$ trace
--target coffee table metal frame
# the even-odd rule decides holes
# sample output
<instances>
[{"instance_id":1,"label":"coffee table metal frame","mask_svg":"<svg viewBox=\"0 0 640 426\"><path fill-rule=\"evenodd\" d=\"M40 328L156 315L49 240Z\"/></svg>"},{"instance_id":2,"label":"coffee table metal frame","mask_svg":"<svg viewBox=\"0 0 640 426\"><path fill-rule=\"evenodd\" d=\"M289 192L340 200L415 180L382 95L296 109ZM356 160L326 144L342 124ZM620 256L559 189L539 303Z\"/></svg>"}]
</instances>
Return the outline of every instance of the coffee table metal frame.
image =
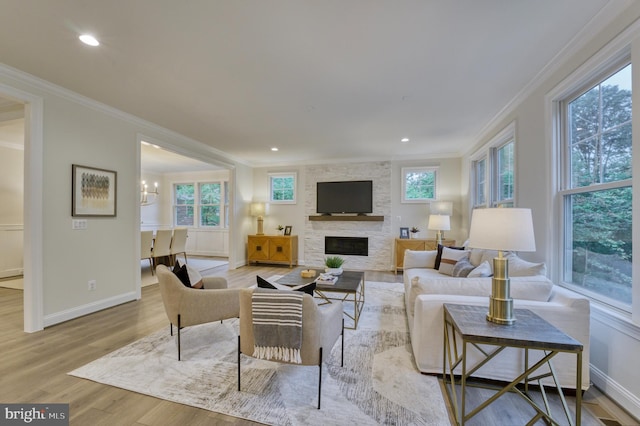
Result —
<instances>
[{"instance_id":1,"label":"coffee table metal frame","mask_svg":"<svg viewBox=\"0 0 640 426\"><path fill-rule=\"evenodd\" d=\"M337 282L333 285L323 284L316 284L315 296L323 301L319 305L331 303L334 301L349 302L353 303L353 308L350 312L343 310L345 316L351 319L353 323L353 327L345 326L346 329L357 329L359 320L365 301L365 271L345 271L339 277ZM291 285L301 285L312 280L308 278L303 278L299 275L301 270L311 268L298 268L277 280L278 284ZM314 269L316 272L316 277L325 271L318 269Z\"/></svg>"},{"instance_id":2,"label":"coffee table metal frame","mask_svg":"<svg viewBox=\"0 0 640 426\"><path fill-rule=\"evenodd\" d=\"M583 345L529 310L516 308L515 313L517 320L514 325L498 325L485 320L487 307L464 305L444 304L443 381L447 396L453 410L456 424L462 425L507 392L515 392L533 407L536 413L528 424L533 424L542 418L548 424L559 425L558 421L551 416L549 404L544 386L541 379L552 376L569 425L581 425L582 381L582 357ZM524 348L524 371L496 393L466 414L466 386L488 387L467 382L471 375L501 352L507 347ZM554 356L563 352L576 353L576 396L575 419L573 419L551 361ZM484 359L472 366L467 365L467 345L471 345L482 353ZM537 381L544 404L543 408L529 396L529 381ZM540 350L545 355L533 365L529 366L529 350ZM532 377L533 373L546 364L550 371ZM459 405L455 387L459 384L461 388ZM454 371L457 367L461 367L459 380L455 378ZM456 334L462 342L461 353L457 343ZM524 391L517 387L524 379ZM488 350L486 345L494 347Z\"/></svg>"}]
</instances>

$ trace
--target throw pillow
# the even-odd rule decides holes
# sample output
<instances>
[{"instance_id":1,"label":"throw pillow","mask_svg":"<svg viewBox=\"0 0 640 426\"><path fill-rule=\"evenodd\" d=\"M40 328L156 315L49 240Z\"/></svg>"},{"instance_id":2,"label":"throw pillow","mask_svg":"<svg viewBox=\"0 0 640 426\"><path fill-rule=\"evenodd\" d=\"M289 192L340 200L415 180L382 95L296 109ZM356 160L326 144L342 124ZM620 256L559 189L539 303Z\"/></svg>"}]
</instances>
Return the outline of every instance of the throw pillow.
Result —
<instances>
[{"instance_id":1,"label":"throw pillow","mask_svg":"<svg viewBox=\"0 0 640 426\"><path fill-rule=\"evenodd\" d=\"M260 288L274 289L288 291L300 291L308 294L313 296L313 292L317 286L315 281L308 283L296 286L289 286L270 282L266 280L259 276L256 276L257 282L257 286Z\"/></svg>"},{"instance_id":2,"label":"throw pillow","mask_svg":"<svg viewBox=\"0 0 640 426\"><path fill-rule=\"evenodd\" d=\"M176 263L174 267L173 268L173 272L177 277L186 287L191 288L191 283L190 281L188 272L185 266L180 266L179 262L177 260Z\"/></svg>"},{"instance_id":3,"label":"throw pillow","mask_svg":"<svg viewBox=\"0 0 640 426\"><path fill-rule=\"evenodd\" d=\"M485 260L481 263L467 275L468 278L477 277L490 277L492 274L491 266L490 266L489 262Z\"/></svg>"},{"instance_id":4,"label":"throw pillow","mask_svg":"<svg viewBox=\"0 0 640 426\"><path fill-rule=\"evenodd\" d=\"M463 257L455 263L452 273L452 277L467 277L469 274L475 267L472 265L467 257Z\"/></svg>"},{"instance_id":5,"label":"throw pillow","mask_svg":"<svg viewBox=\"0 0 640 426\"><path fill-rule=\"evenodd\" d=\"M447 247L440 244L439 244L437 249L437 253L434 265L434 269L439 269L441 263L443 248ZM451 246L453 247L448 247L449 249L458 250L464 250L464 247L455 247Z\"/></svg>"},{"instance_id":6,"label":"throw pillow","mask_svg":"<svg viewBox=\"0 0 640 426\"><path fill-rule=\"evenodd\" d=\"M461 259L468 258L469 251L465 250L461 250L456 248L443 247L440 265L439 270L440 273L446 275L452 275L455 264Z\"/></svg>"},{"instance_id":7,"label":"throw pillow","mask_svg":"<svg viewBox=\"0 0 640 426\"><path fill-rule=\"evenodd\" d=\"M437 254L437 250L427 251L422 251L406 250L404 256L403 265L403 269L405 270L413 268L434 268Z\"/></svg>"},{"instance_id":8,"label":"throw pillow","mask_svg":"<svg viewBox=\"0 0 640 426\"><path fill-rule=\"evenodd\" d=\"M546 275L546 267L545 263L534 263L526 261L520 258L514 253L510 253L507 257L508 261L509 275L511 277L533 276L538 275Z\"/></svg>"},{"instance_id":9,"label":"throw pillow","mask_svg":"<svg viewBox=\"0 0 640 426\"><path fill-rule=\"evenodd\" d=\"M193 267L187 264L184 266L188 272L189 278L191 285L192 288L203 289L204 287L202 277L198 270L197 270Z\"/></svg>"}]
</instances>

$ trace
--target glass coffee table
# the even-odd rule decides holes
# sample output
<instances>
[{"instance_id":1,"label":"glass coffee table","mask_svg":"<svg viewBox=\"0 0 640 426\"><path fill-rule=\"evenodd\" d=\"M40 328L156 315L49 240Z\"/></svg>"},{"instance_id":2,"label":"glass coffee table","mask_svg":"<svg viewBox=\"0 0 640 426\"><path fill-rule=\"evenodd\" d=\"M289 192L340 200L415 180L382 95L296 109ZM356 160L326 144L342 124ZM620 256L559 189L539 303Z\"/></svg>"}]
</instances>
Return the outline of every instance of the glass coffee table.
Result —
<instances>
[{"instance_id":1,"label":"glass coffee table","mask_svg":"<svg viewBox=\"0 0 640 426\"><path fill-rule=\"evenodd\" d=\"M344 306L344 315L351 320L353 327L345 326L345 328L352 329L356 329L365 300L365 271L344 271L339 277L335 284L316 284L315 296L323 301L321 304L332 303L332 301L342 301ZM304 284L314 281L324 270L320 269L299 267L275 281L279 284L294 286ZM315 277L311 278L305 278L301 276L300 272L306 269L312 269L316 271ZM353 304L353 309L349 309L351 304Z\"/></svg>"}]
</instances>

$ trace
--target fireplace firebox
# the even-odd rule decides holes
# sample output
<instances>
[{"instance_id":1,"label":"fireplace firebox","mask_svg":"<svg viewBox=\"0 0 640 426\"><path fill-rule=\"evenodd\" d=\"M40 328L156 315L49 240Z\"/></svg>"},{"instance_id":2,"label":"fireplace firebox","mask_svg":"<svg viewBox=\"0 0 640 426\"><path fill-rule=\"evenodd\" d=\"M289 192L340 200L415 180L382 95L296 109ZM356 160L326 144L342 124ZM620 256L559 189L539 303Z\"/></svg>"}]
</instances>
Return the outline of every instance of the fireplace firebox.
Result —
<instances>
[{"instance_id":1,"label":"fireplace firebox","mask_svg":"<svg viewBox=\"0 0 640 426\"><path fill-rule=\"evenodd\" d=\"M368 237L349 237L325 236L325 254L340 255L368 256Z\"/></svg>"}]
</instances>

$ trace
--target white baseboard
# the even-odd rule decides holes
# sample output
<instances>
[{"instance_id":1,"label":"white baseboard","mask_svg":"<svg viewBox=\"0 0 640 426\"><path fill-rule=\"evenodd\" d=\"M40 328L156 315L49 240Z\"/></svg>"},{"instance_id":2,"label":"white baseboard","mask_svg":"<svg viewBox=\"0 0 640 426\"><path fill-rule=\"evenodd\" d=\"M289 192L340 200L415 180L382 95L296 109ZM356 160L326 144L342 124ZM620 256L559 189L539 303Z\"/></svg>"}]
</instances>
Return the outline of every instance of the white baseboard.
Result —
<instances>
[{"instance_id":1,"label":"white baseboard","mask_svg":"<svg viewBox=\"0 0 640 426\"><path fill-rule=\"evenodd\" d=\"M607 396L610 400L615 401L621 407L634 417L640 420L640 398L632 393L598 369L592 365L590 367L590 374L591 380L596 387Z\"/></svg>"},{"instance_id":2,"label":"white baseboard","mask_svg":"<svg viewBox=\"0 0 640 426\"><path fill-rule=\"evenodd\" d=\"M46 327L60 323L86 315L137 299L135 291L122 294L112 297L87 304L63 311L47 315L44 316L44 326Z\"/></svg>"}]
</instances>

